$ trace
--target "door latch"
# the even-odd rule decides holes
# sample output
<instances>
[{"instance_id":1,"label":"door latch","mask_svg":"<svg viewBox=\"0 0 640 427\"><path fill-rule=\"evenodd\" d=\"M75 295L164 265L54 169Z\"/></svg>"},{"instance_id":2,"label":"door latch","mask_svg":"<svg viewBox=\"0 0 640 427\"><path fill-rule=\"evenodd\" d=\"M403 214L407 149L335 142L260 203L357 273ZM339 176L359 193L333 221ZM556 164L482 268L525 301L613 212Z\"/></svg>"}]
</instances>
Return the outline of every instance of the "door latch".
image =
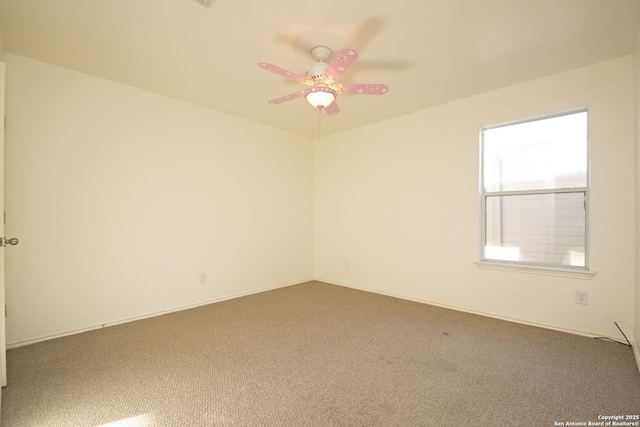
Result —
<instances>
[{"instance_id":1,"label":"door latch","mask_svg":"<svg viewBox=\"0 0 640 427\"><path fill-rule=\"evenodd\" d=\"M17 245L19 242L20 241L16 238L1 238L0 236L0 244L3 248L4 247L8 245Z\"/></svg>"}]
</instances>

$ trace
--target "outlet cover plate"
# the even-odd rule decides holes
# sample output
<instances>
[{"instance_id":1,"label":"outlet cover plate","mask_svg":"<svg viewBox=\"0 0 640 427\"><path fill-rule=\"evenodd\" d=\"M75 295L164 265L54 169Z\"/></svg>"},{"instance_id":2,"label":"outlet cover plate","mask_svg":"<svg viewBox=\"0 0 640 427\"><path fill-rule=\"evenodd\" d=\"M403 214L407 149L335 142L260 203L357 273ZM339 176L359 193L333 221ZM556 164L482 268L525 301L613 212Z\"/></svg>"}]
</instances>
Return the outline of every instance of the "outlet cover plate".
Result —
<instances>
[{"instance_id":1,"label":"outlet cover plate","mask_svg":"<svg viewBox=\"0 0 640 427\"><path fill-rule=\"evenodd\" d=\"M576 295L575 296L576 300L576 304L588 305L588 292L586 291L576 291Z\"/></svg>"}]
</instances>

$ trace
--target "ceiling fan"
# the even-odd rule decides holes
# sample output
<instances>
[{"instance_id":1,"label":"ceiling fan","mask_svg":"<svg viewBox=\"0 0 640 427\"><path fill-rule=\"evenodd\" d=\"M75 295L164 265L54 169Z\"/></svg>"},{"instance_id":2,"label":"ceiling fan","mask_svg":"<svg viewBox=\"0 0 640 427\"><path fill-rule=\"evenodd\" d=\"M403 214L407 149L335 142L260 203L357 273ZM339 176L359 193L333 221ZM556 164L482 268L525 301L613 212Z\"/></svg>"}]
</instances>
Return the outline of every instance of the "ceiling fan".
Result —
<instances>
[{"instance_id":1,"label":"ceiling fan","mask_svg":"<svg viewBox=\"0 0 640 427\"><path fill-rule=\"evenodd\" d=\"M338 51L331 62L327 62L331 55L331 49L325 46L315 46L311 51L311 55L317 62L306 72L306 77L266 62L260 62L258 67L310 86L309 88L268 101L273 105L281 103L304 96L310 104L319 110L323 110L329 115L334 115L340 112L336 99L339 94L355 94L382 95L388 92L388 86L384 84L337 83L337 79L359 58L355 48L343 48Z\"/></svg>"}]
</instances>

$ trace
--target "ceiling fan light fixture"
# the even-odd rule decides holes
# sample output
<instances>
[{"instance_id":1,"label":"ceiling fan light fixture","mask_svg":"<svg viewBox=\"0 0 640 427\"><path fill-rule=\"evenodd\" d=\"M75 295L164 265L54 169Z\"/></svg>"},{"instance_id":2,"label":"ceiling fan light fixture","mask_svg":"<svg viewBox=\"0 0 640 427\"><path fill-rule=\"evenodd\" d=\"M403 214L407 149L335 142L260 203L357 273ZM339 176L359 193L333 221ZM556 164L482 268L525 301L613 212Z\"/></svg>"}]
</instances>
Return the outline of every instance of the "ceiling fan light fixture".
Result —
<instances>
[{"instance_id":1,"label":"ceiling fan light fixture","mask_svg":"<svg viewBox=\"0 0 640 427\"><path fill-rule=\"evenodd\" d=\"M314 107L321 110L333 103L337 95L336 91L330 87L326 86L314 86L305 90L304 95L308 102Z\"/></svg>"},{"instance_id":2,"label":"ceiling fan light fixture","mask_svg":"<svg viewBox=\"0 0 640 427\"><path fill-rule=\"evenodd\" d=\"M332 62L327 65L326 61L331 53L330 49L324 46L318 46L311 50L312 55L318 62L312 66L305 76L287 70L278 66L264 62L257 63L259 67L265 70L309 86L307 90L302 90L268 101L270 105L278 104L304 96L311 105L320 111L324 110L327 115L333 116L339 113L340 109L336 100L338 94L355 94L382 95L387 93L389 89L386 84L336 83L337 79L359 58L357 52L351 48L342 48L334 56Z\"/></svg>"}]
</instances>

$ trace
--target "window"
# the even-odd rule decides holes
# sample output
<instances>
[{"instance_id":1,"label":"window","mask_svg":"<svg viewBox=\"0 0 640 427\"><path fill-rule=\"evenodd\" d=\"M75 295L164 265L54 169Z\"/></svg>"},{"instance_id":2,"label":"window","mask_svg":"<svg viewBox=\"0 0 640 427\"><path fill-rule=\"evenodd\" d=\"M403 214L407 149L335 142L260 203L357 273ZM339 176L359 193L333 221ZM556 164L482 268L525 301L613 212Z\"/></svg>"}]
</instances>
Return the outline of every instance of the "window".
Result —
<instances>
[{"instance_id":1,"label":"window","mask_svg":"<svg viewBox=\"0 0 640 427\"><path fill-rule=\"evenodd\" d=\"M588 153L588 116L586 111L582 110L504 125L489 126L481 130L481 214L483 227L481 233L481 261L565 269L588 269L587 241Z\"/></svg>"}]
</instances>

